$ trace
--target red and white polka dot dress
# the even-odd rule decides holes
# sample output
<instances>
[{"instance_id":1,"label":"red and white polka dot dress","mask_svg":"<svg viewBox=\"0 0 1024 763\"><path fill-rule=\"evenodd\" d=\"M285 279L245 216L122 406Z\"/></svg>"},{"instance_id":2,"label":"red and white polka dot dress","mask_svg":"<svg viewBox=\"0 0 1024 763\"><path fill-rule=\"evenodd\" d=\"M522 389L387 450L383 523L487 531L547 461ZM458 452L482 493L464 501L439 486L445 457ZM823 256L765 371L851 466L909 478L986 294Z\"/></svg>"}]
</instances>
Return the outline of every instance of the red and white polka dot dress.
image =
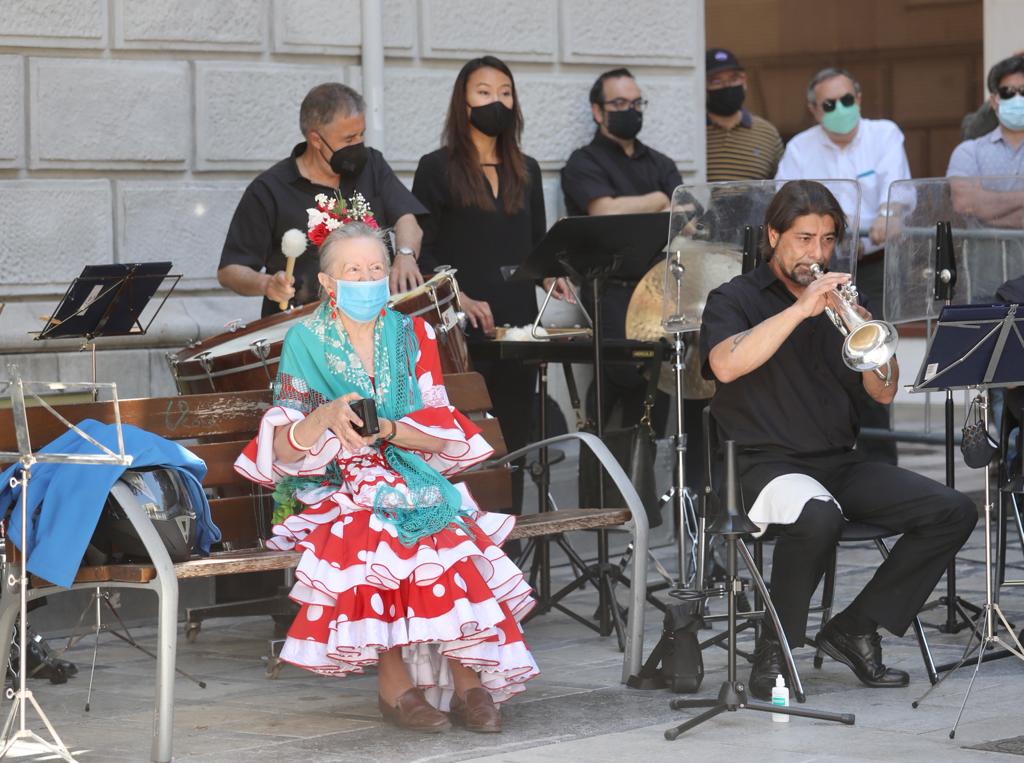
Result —
<instances>
[{"instance_id":1,"label":"red and white polka dot dress","mask_svg":"<svg viewBox=\"0 0 1024 763\"><path fill-rule=\"evenodd\" d=\"M332 460L342 473L343 484L314 487L296 495L304 510L273 527L270 548L302 550L291 597L302 606L289 631L280 659L318 673L338 676L376 664L379 650L400 646L413 679L435 706L447 709L453 687L445 656L475 669L497 703L523 690L523 684L539 672L518 624L535 603L523 574L499 547L514 527L515 516L480 511L465 485L455 485L472 517L466 523L469 532L453 525L406 548L389 525L373 516L372 509L376 488L383 483L404 491L402 478L388 468L379 450L366 448L354 453L344 450L329 430L302 460L288 465L274 460L272 442L275 428L304 418L298 410L275 405L264 414L258 434L234 464L238 472L268 488L285 475L319 475ZM400 421L447 442L441 453L420 453L429 464L447 477L487 459L493 452L474 423L450 405L443 384L434 330L418 317L413 322L420 349L415 371L424 407Z\"/></svg>"}]
</instances>

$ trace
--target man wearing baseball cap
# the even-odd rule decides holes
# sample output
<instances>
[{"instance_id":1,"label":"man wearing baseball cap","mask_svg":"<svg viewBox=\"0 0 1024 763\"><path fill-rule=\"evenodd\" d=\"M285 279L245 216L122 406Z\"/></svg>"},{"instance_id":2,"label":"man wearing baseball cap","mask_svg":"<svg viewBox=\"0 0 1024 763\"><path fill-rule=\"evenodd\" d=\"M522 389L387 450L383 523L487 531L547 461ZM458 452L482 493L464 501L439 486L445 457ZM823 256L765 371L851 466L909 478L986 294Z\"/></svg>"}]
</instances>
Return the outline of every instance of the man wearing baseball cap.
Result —
<instances>
[{"instance_id":1,"label":"man wearing baseball cap","mask_svg":"<svg viewBox=\"0 0 1024 763\"><path fill-rule=\"evenodd\" d=\"M736 57L730 51L720 48L711 48L706 51L707 161L707 178L709 182L770 179L774 177L784 149L778 130L768 121L743 109L747 86L746 73Z\"/></svg>"}]
</instances>

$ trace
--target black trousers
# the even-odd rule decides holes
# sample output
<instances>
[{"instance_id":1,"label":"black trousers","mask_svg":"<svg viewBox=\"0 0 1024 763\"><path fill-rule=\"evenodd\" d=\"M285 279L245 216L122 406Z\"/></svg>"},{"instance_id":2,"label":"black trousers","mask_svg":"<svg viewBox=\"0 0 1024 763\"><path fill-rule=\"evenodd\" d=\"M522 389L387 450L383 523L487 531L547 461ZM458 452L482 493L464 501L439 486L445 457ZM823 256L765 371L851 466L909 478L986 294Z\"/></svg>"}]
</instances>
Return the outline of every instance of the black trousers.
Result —
<instances>
[{"instance_id":1,"label":"black trousers","mask_svg":"<svg viewBox=\"0 0 1024 763\"><path fill-rule=\"evenodd\" d=\"M499 421L506 446L510 452L529 444L530 432L536 417L536 397L537 365L511 361L486 361L474 360L474 370L483 375L492 403L492 412ZM521 515L524 481L523 469L516 469L512 476L513 505L509 509L510 513ZM525 459L519 459L515 463L521 467Z\"/></svg>"},{"instance_id":2,"label":"black trousers","mask_svg":"<svg viewBox=\"0 0 1024 763\"><path fill-rule=\"evenodd\" d=\"M892 465L866 461L855 451L824 457L793 459L757 455L741 460L741 479L749 507L762 486L776 476L789 473L804 473L821 482L842 508L841 514L832 502L809 501L795 524L770 526L776 539L771 574L771 593L790 646L804 645L810 599L821 580L846 520L875 524L903 534L853 603L857 610L899 637L904 634L979 519L976 506L965 495L927 478Z\"/></svg>"}]
</instances>

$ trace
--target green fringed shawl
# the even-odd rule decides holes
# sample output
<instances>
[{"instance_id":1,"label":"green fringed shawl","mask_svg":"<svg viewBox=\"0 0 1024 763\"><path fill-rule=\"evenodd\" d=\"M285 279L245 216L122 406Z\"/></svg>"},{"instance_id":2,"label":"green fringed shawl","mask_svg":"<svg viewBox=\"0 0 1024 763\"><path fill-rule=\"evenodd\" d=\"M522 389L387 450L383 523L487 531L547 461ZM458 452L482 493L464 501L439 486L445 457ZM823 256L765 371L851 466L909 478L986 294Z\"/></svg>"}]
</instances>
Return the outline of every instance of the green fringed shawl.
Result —
<instances>
[{"instance_id":1,"label":"green fringed shawl","mask_svg":"<svg viewBox=\"0 0 1024 763\"><path fill-rule=\"evenodd\" d=\"M295 401L282 393L282 377L288 377L288 386L314 393L329 401L353 392L374 400L380 417L396 421L423 406L415 375L415 363L418 347L410 318L389 308L381 312L374 330L374 384L366 373L347 335L330 318L326 303L308 319L289 330L284 346L275 385L275 404L302 409ZM409 494L384 484L376 492L373 511L378 518L394 527L401 542L408 547L454 523L468 531L463 519L469 514L463 509L461 495L444 477L416 454L389 443L382 449L385 461L405 482ZM294 495L302 489L324 484L324 476L315 478L291 477L282 480L273 494L277 504L273 521L280 522L298 508ZM328 484L341 486L340 472L333 464L325 471Z\"/></svg>"}]
</instances>

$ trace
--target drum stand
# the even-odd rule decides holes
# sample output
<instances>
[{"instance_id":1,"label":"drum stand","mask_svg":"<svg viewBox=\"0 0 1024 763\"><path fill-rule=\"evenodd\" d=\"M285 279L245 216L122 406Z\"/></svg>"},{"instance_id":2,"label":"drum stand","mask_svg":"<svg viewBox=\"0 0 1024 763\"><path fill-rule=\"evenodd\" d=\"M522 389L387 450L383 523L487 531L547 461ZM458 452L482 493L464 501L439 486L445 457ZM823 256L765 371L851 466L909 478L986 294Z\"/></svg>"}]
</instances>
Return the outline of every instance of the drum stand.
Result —
<instances>
[{"instance_id":1,"label":"drum stand","mask_svg":"<svg viewBox=\"0 0 1024 763\"><path fill-rule=\"evenodd\" d=\"M83 610L64 648L59 654L64 654L88 635L84 633L79 635L78 631L88 612L94 608L96 618L94 632L94 641L87 695L84 711L90 712L92 694L100 636L102 632L107 632L155 660L158 656L137 642L124 622L112 600L111 593L98 585L94 590L90 600ZM111 614L115 618L123 633L102 622L102 607L104 603ZM174 672L191 681L204 690L207 686L205 682L177 667Z\"/></svg>"},{"instance_id":2,"label":"drum stand","mask_svg":"<svg viewBox=\"0 0 1024 763\"><path fill-rule=\"evenodd\" d=\"M994 595L991 518L991 488L992 468L990 463L986 468L984 499L985 557L985 577L986 581L985 602L960 660L921 696L911 704L916 709L928 696L937 687L967 662L976 649L978 655L974 670L957 716L948 737L954 740L957 727L963 714L986 651L997 644L1003 647L1007 653L1024 661L1024 648L1014 633ZM989 404L987 388L983 388L976 399L984 412L984 423L987 430L989 422ZM1000 627L1007 631L1008 641L998 635Z\"/></svg>"}]
</instances>

